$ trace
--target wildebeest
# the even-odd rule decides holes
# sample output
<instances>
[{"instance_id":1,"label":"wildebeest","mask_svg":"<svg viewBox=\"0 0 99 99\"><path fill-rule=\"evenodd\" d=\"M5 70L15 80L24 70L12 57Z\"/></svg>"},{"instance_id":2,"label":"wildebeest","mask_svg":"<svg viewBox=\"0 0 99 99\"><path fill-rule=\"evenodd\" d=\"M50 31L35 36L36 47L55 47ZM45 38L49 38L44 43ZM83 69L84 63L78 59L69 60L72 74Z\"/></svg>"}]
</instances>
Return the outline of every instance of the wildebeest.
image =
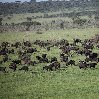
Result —
<instances>
[{"instance_id":1,"label":"wildebeest","mask_svg":"<svg viewBox=\"0 0 99 99\"><path fill-rule=\"evenodd\" d=\"M31 47L31 45L30 41L23 41L24 46Z\"/></svg>"},{"instance_id":2,"label":"wildebeest","mask_svg":"<svg viewBox=\"0 0 99 99\"><path fill-rule=\"evenodd\" d=\"M74 43L76 44L77 43L81 43L81 40L79 39L74 39Z\"/></svg>"},{"instance_id":3,"label":"wildebeest","mask_svg":"<svg viewBox=\"0 0 99 99\"><path fill-rule=\"evenodd\" d=\"M92 43L88 42L84 42L83 44L82 42L82 46L86 49L93 49L94 47Z\"/></svg>"},{"instance_id":4,"label":"wildebeest","mask_svg":"<svg viewBox=\"0 0 99 99\"><path fill-rule=\"evenodd\" d=\"M6 55L8 54L4 55L3 62L9 61L8 60L8 55Z\"/></svg>"},{"instance_id":5,"label":"wildebeest","mask_svg":"<svg viewBox=\"0 0 99 99\"><path fill-rule=\"evenodd\" d=\"M22 45L21 44L20 42L14 42L16 43L11 45L11 46L17 48Z\"/></svg>"},{"instance_id":6,"label":"wildebeest","mask_svg":"<svg viewBox=\"0 0 99 99\"><path fill-rule=\"evenodd\" d=\"M48 54L42 54L42 62L47 62L48 64L48 58L45 56Z\"/></svg>"},{"instance_id":7,"label":"wildebeest","mask_svg":"<svg viewBox=\"0 0 99 99\"><path fill-rule=\"evenodd\" d=\"M99 45L96 45L97 48L99 48Z\"/></svg>"},{"instance_id":8,"label":"wildebeest","mask_svg":"<svg viewBox=\"0 0 99 99\"><path fill-rule=\"evenodd\" d=\"M27 51L27 53L32 53L37 51L36 48L28 48Z\"/></svg>"},{"instance_id":9,"label":"wildebeest","mask_svg":"<svg viewBox=\"0 0 99 99\"><path fill-rule=\"evenodd\" d=\"M14 70L15 72L17 67L16 63L11 63L9 67L9 68Z\"/></svg>"},{"instance_id":10,"label":"wildebeest","mask_svg":"<svg viewBox=\"0 0 99 99\"><path fill-rule=\"evenodd\" d=\"M96 68L94 67L98 64L94 62L95 63L89 63L89 67L92 68Z\"/></svg>"},{"instance_id":11,"label":"wildebeest","mask_svg":"<svg viewBox=\"0 0 99 99\"><path fill-rule=\"evenodd\" d=\"M23 67L18 70L21 70L28 71L30 69L26 66L23 66Z\"/></svg>"},{"instance_id":12,"label":"wildebeest","mask_svg":"<svg viewBox=\"0 0 99 99\"><path fill-rule=\"evenodd\" d=\"M6 71L6 67L0 67L0 71L5 73Z\"/></svg>"},{"instance_id":13,"label":"wildebeest","mask_svg":"<svg viewBox=\"0 0 99 99\"><path fill-rule=\"evenodd\" d=\"M86 57L87 56L91 54L92 52L92 50L86 49L84 49L84 53Z\"/></svg>"},{"instance_id":14,"label":"wildebeest","mask_svg":"<svg viewBox=\"0 0 99 99\"><path fill-rule=\"evenodd\" d=\"M42 58L46 58L46 55L48 54L42 54Z\"/></svg>"},{"instance_id":15,"label":"wildebeest","mask_svg":"<svg viewBox=\"0 0 99 99\"><path fill-rule=\"evenodd\" d=\"M47 47L47 51L50 51L50 47Z\"/></svg>"},{"instance_id":16,"label":"wildebeest","mask_svg":"<svg viewBox=\"0 0 99 99\"><path fill-rule=\"evenodd\" d=\"M8 50L9 55L10 54L14 54L14 49L10 49L12 50Z\"/></svg>"},{"instance_id":17,"label":"wildebeest","mask_svg":"<svg viewBox=\"0 0 99 99\"><path fill-rule=\"evenodd\" d=\"M21 64L21 60L13 60L12 62L16 64Z\"/></svg>"},{"instance_id":18,"label":"wildebeest","mask_svg":"<svg viewBox=\"0 0 99 99\"><path fill-rule=\"evenodd\" d=\"M94 59L98 57L98 54L96 53L90 53L89 58Z\"/></svg>"},{"instance_id":19,"label":"wildebeest","mask_svg":"<svg viewBox=\"0 0 99 99\"><path fill-rule=\"evenodd\" d=\"M9 43L7 42L3 42L2 41L1 46L6 48L7 46L8 48Z\"/></svg>"},{"instance_id":20,"label":"wildebeest","mask_svg":"<svg viewBox=\"0 0 99 99\"><path fill-rule=\"evenodd\" d=\"M0 55L6 55L8 53L8 49L6 48L2 48L0 51Z\"/></svg>"},{"instance_id":21,"label":"wildebeest","mask_svg":"<svg viewBox=\"0 0 99 99\"><path fill-rule=\"evenodd\" d=\"M75 61L73 60L69 60L66 64L66 66L71 65L75 65Z\"/></svg>"},{"instance_id":22,"label":"wildebeest","mask_svg":"<svg viewBox=\"0 0 99 99\"><path fill-rule=\"evenodd\" d=\"M85 70L88 66L88 64L84 61L79 61L79 65L78 63L80 69L84 68Z\"/></svg>"},{"instance_id":23,"label":"wildebeest","mask_svg":"<svg viewBox=\"0 0 99 99\"><path fill-rule=\"evenodd\" d=\"M47 65L49 66L45 66L44 65L43 70L48 70L46 71L50 70L49 71L51 70L52 71L60 68L60 63L57 61L55 61L49 64Z\"/></svg>"},{"instance_id":24,"label":"wildebeest","mask_svg":"<svg viewBox=\"0 0 99 99\"><path fill-rule=\"evenodd\" d=\"M68 56L63 56L62 58L61 56L61 61L64 62L68 62Z\"/></svg>"},{"instance_id":25,"label":"wildebeest","mask_svg":"<svg viewBox=\"0 0 99 99\"><path fill-rule=\"evenodd\" d=\"M38 63L35 61L30 61L29 60L28 65L31 65L33 66Z\"/></svg>"},{"instance_id":26,"label":"wildebeest","mask_svg":"<svg viewBox=\"0 0 99 99\"><path fill-rule=\"evenodd\" d=\"M52 57L51 59L51 63L58 60L57 59L56 57Z\"/></svg>"},{"instance_id":27,"label":"wildebeest","mask_svg":"<svg viewBox=\"0 0 99 99\"><path fill-rule=\"evenodd\" d=\"M39 61L41 64L43 60L42 57L38 56L36 56L36 59L39 60Z\"/></svg>"},{"instance_id":28,"label":"wildebeest","mask_svg":"<svg viewBox=\"0 0 99 99\"><path fill-rule=\"evenodd\" d=\"M46 54L43 54L42 57L38 56L36 56L37 60L39 60L40 63L45 62L49 63L48 62L48 59L46 58Z\"/></svg>"}]
</instances>

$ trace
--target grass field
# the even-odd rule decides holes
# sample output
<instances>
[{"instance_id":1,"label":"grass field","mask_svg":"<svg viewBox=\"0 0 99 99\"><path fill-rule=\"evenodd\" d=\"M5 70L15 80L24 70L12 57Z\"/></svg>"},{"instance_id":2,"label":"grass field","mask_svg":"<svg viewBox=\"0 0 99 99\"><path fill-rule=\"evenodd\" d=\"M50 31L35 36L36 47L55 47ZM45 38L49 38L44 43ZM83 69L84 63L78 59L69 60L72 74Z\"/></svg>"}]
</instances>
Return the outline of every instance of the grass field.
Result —
<instances>
[{"instance_id":1,"label":"grass field","mask_svg":"<svg viewBox=\"0 0 99 99\"><path fill-rule=\"evenodd\" d=\"M34 66L30 66L29 69L30 70L26 72L17 70L14 72L8 69L9 70L8 73L4 73L0 72L0 99L99 99L99 64L97 65L95 69L89 69L83 70L85 69L79 69L79 67L73 66L71 66L67 68L66 69L65 64L61 63L61 68L60 70L52 71L46 71L42 70L42 67L46 65L45 63L41 63ZM38 39L39 40L44 40L42 41L51 40L57 40L66 39L70 42L72 42L73 38L79 38L82 40L91 38L95 36L95 34L99 34L99 28L88 28L86 29L71 29L65 30L49 31L45 31L41 33L43 34L37 34L36 32L32 32L12 33L4 33L0 34L0 43L4 41L7 41L11 43L18 41L28 40L32 42ZM59 61L59 56L60 50L56 47L54 48L52 48L48 53L45 49L41 48L43 49L38 48L38 50L41 52L38 54L47 53L49 58L52 56L57 56ZM73 59L74 58L77 61L79 58L83 60L84 57L80 55L74 55ZM4 66L8 67L9 62L5 63L3 63L2 66ZM13 59L17 57L13 55L9 57L12 57ZM96 51L99 53L99 49L93 49ZM34 53L31 58L32 59L34 59ZM20 67L21 66L17 67L20 68Z\"/></svg>"}]
</instances>

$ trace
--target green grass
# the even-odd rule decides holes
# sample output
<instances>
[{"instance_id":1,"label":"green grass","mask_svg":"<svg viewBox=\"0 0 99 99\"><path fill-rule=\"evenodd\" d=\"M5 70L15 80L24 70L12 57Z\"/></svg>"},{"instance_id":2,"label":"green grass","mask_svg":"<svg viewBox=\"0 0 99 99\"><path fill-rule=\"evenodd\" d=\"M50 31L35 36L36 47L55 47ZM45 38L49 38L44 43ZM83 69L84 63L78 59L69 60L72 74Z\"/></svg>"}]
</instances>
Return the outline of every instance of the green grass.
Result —
<instances>
[{"instance_id":1,"label":"green grass","mask_svg":"<svg viewBox=\"0 0 99 99\"><path fill-rule=\"evenodd\" d=\"M23 72L18 71L14 73L13 72L5 74L1 74L0 77L1 86L0 98L3 99L73 99L71 98L78 99L98 99L99 97L99 75L98 77L99 68L94 70L80 70L76 67L77 68L71 67L68 68L64 70L60 70L52 72L38 72L35 74L33 74L30 72L25 73Z\"/></svg>"},{"instance_id":2,"label":"green grass","mask_svg":"<svg viewBox=\"0 0 99 99\"><path fill-rule=\"evenodd\" d=\"M76 66L71 66L67 68L66 68L64 63L61 63L61 69L56 71L43 71L42 68L47 64L45 63L41 63L34 66L29 66L29 71L27 72L17 70L21 67L21 65L18 66L18 69L14 72L8 68L8 66L9 62L7 62L2 64L2 66L6 66L7 68L8 73L4 73L0 72L0 99L99 99L99 64L97 65L95 69L87 69L85 70L81 69L81 70ZM11 33L4 33L0 34L0 42L7 41L11 42L12 43L18 41L29 40L32 42L38 39L45 41L48 40L55 40L66 39L70 41L68 42L72 42L72 39L75 38L79 38L83 40L87 38L91 38L96 35L94 34L99 34L99 29L97 28L90 28L86 29L72 29L66 30L48 31L44 31L43 34L37 34L34 32ZM59 55L60 51L57 47L53 48L48 52L44 48L40 49L38 46L34 46L37 47L40 52L35 54L32 54L31 59L33 60L35 59L35 55L40 55L43 53L47 53L49 58L53 56L57 56L59 61ZM84 58L83 56L79 55L80 56L74 55L73 59L77 61L79 59L83 60ZM17 58L17 55L10 55L10 58L15 59ZM99 49L93 49L98 52L99 52ZM0 57L0 61L2 59L1 55Z\"/></svg>"},{"instance_id":3,"label":"green grass","mask_svg":"<svg viewBox=\"0 0 99 99\"><path fill-rule=\"evenodd\" d=\"M68 41L72 41L74 37L75 38L79 38L82 39L82 40L91 38L92 37L96 35L94 34L99 34L99 28L87 28L85 29L74 29L60 30L45 31L42 31L43 34L36 34L36 32L24 32L20 33L22 32L16 33L4 33L0 34L0 42L6 41L13 42L19 41L23 41L23 39L26 40L34 41L38 39L41 40L45 41L48 40L56 40L67 39Z\"/></svg>"}]
</instances>

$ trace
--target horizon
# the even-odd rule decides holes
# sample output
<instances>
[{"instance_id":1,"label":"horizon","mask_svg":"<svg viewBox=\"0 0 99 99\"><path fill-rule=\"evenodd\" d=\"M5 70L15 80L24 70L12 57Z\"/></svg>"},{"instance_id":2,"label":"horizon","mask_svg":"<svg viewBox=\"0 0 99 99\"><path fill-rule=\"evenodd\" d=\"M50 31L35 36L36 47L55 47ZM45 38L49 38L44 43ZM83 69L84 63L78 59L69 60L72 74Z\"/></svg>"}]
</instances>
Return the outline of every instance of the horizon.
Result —
<instances>
[{"instance_id":1,"label":"horizon","mask_svg":"<svg viewBox=\"0 0 99 99\"><path fill-rule=\"evenodd\" d=\"M0 2L4 3L9 2L9 3L17 1L26 2L24 1L29 2L32 0L0 0ZM44 1L49 1L47 0L37 0L37 2Z\"/></svg>"},{"instance_id":2,"label":"horizon","mask_svg":"<svg viewBox=\"0 0 99 99\"><path fill-rule=\"evenodd\" d=\"M0 0L0 2L4 3L9 2L9 3L17 1L26 2L24 1L29 2L32 0ZM37 2L44 1L49 1L47 0L36 0ZM67 0L65 1L69 1L71 0Z\"/></svg>"}]
</instances>

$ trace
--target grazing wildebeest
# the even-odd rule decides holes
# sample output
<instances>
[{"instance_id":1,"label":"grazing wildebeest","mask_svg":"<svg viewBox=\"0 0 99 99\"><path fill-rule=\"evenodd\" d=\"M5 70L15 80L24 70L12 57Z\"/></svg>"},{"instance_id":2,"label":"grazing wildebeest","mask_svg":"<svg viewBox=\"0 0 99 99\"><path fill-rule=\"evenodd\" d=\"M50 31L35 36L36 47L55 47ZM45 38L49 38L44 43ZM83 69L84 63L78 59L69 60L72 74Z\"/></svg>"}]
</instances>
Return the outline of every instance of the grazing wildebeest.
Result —
<instances>
[{"instance_id":1,"label":"grazing wildebeest","mask_svg":"<svg viewBox=\"0 0 99 99\"><path fill-rule=\"evenodd\" d=\"M30 69L26 66L24 66L18 70L23 70L28 71Z\"/></svg>"},{"instance_id":2,"label":"grazing wildebeest","mask_svg":"<svg viewBox=\"0 0 99 99\"><path fill-rule=\"evenodd\" d=\"M51 59L51 63L58 60L57 59L56 57L52 57Z\"/></svg>"},{"instance_id":3,"label":"grazing wildebeest","mask_svg":"<svg viewBox=\"0 0 99 99\"><path fill-rule=\"evenodd\" d=\"M6 48L2 48L0 51L0 55L6 55L8 53L8 49Z\"/></svg>"},{"instance_id":4,"label":"grazing wildebeest","mask_svg":"<svg viewBox=\"0 0 99 99\"><path fill-rule=\"evenodd\" d=\"M21 60L13 60L12 62L16 64L21 64Z\"/></svg>"},{"instance_id":5,"label":"grazing wildebeest","mask_svg":"<svg viewBox=\"0 0 99 99\"><path fill-rule=\"evenodd\" d=\"M89 56L89 58L93 59L98 57L98 54L96 53L91 53Z\"/></svg>"},{"instance_id":6,"label":"grazing wildebeest","mask_svg":"<svg viewBox=\"0 0 99 99\"><path fill-rule=\"evenodd\" d=\"M44 61L43 60L42 57L38 56L36 56L36 59L39 60L40 63Z\"/></svg>"},{"instance_id":7,"label":"grazing wildebeest","mask_svg":"<svg viewBox=\"0 0 99 99\"><path fill-rule=\"evenodd\" d=\"M71 65L75 65L75 61L73 60L71 60L67 62L66 65L66 66Z\"/></svg>"},{"instance_id":8,"label":"grazing wildebeest","mask_svg":"<svg viewBox=\"0 0 99 99\"><path fill-rule=\"evenodd\" d=\"M76 53L81 55L84 54L84 51L79 49Z\"/></svg>"},{"instance_id":9,"label":"grazing wildebeest","mask_svg":"<svg viewBox=\"0 0 99 99\"><path fill-rule=\"evenodd\" d=\"M11 45L11 46L17 48L22 45L21 44L20 42L14 42L16 43Z\"/></svg>"},{"instance_id":10,"label":"grazing wildebeest","mask_svg":"<svg viewBox=\"0 0 99 99\"><path fill-rule=\"evenodd\" d=\"M10 49L12 50L8 50L9 55L10 54L14 54L14 49Z\"/></svg>"},{"instance_id":11,"label":"grazing wildebeest","mask_svg":"<svg viewBox=\"0 0 99 99\"><path fill-rule=\"evenodd\" d=\"M42 58L46 58L46 55L48 54L42 54Z\"/></svg>"},{"instance_id":12,"label":"grazing wildebeest","mask_svg":"<svg viewBox=\"0 0 99 99\"><path fill-rule=\"evenodd\" d=\"M51 70L52 71L60 68L60 63L56 61L55 61L51 63L47 66L45 66L44 65L43 70L48 70L46 71Z\"/></svg>"},{"instance_id":13,"label":"grazing wildebeest","mask_svg":"<svg viewBox=\"0 0 99 99\"><path fill-rule=\"evenodd\" d=\"M98 63L99 62L99 58L97 58L96 62Z\"/></svg>"},{"instance_id":14,"label":"grazing wildebeest","mask_svg":"<svg viewBox=\"0 0 99 99\"><path fill-rule=\"evenodd\" d=\"M37 51L36 48L28 48L27 51L27 53L32 53Z\"/></svg>"},{"instance_id":15,"label":"grazing wildebeest","mask_svg":"<svg viewBox=\"0 0 99 99\"><path fill-rule=\"evenodd\" d=\"M89 67L92 68L96 68L94 67L98 64L96 63L89 63Z\"/></svg>"},{"instance_id":16,"label":"grazing wildebeest","mask_svg":"<svg viewBox=\"0 0 99 99\"><path fill-rule=\"evenodd\" d=\"M91 59L87 57L86 57L85 61L88 62L93 60Z\"/></svg>"},{"instance_id":17,"label":"grazing wildebeest","mask_svg":"<svg viewBox=\"0 0 99 99\"><path fill-rule=\"evenodd\" d=\"M31 45L30 41L23 41L24 46L31 47Z\"/></svg>"},{"instance_id":18,"label":"grazing wildebeest","mask_svg":"<svg viewBox=\"0 0 99 99\"><path fill-rule=\"evenodd\" d=\"M31 65L33 66L38 63L35 61L30 61L29 60L28 65Z\"/></svg>"},{"instance_id":19,"label":"grazing wildebeest","mask_svg":"<svg viewBox=\"0 0 99 99\"><path fill-rule=\"evenodd\" d=\"M8 54L4 55L3 62L9 61L8 60L8 55L6 55Z\"/></svg>"},{"instance_id":20,"label":"grazing wildebeest","mask_svg":"<svg viewBox=\"0 0 99 99\"><path fill-rule=\"evenodd\" d=\"M68 62L68 56L63 56L62 58L61 56L61 61L64 62Z\"/></svg>"},{"instance_id":21,"label":"grazing wildebeest","mask_svg":"<svg viewBox=\"0 0 99 99\"><path fill-rule=\"evenodd\" d=\"M47 62L48 64L48 60L46 56L48 54L42 54L42 62Z\"/></svg>"},{"instance_id":22,"label":"grazing wildebeest","mask_svg":"<svg viewBox=\"0 0 99 99\"><path fill-rule=\"evenodd\" d=\"M82 68L86 69L88 66L88 64L84 61L79 61L79 65L78 63L80 70Z\"/></svg>"},{"instance_id":23,"label":"grazing wildebeest","mask_svg":"<svg viewBox=\"0 0 99 99\"><path fill-rule=\"evenodd\" d=\"M94 47L92 43L88 42L84 43L82 43L82 46L86 49L93 49Z\"/></svg>"},{"instance_id":24,"label":"grazing wildebeest","mask_svg":"<svg viewBox=\"0 0 99 99\"><path fill-rule=\"evenodd\" d=\"M2 41L1 46L6 48L7 46L8 48L9 43L7 42L3 42Z\"/></svg>"},{"instance_id":25,"label":"grazing wildebeest","mask_svg":"<svg viewBox=\"0 0 99 99\"><path fill-rule=\"evenodd\" d=\"M96 45L96 48L99 48L99 45Z\"/></svg>"},{"instance_id":26,"label":"grazing wildebeest","mask_svg":"<svg viewBox=\"0 0 99 99\"><path fill-rule=\"evenodd\" d=\"M11 63L9 67L9 68L14 70L15 72L17 67L16 63Z\"/></svg>"},{"instance_id":27,"label":"grazing wildebeest","mask_svg":"<svg viewBox=\"0 0 99 99\"><path fill-rule=\"evenodd\" d=\"M6 67L0 67L0 71L5 73L6 71Z\"/></svg>"},{"instance_id":28,"label":"grazing wildebeest","mask_svg":"<svg viewBox=\"0 0 99 99\"><path fill-rule=\"evenodd\" d=\"M92 53L92 50L86 49L84 49L84 52L85 56L91 55L89 54Z\"/></svg>"},{"instance_id":29,"label":"grazing wildebeest","mask_svg":"<svg viewBox=\"0 0 99 99\"><path fill-rule=\"evenodd\" d=\"M50 51L50 47L47 47L47 51Z\"/></svg>"},{"instance_id":30,"label":"grazing wildebeest","mask_svg":"<svg viewBox=\"0 0 99 99\"><path fill-rule=\"evenodd\" d=\"M76 44L77 43L81 43L81 40L79 39L74 39L74 43Z\"/></svg>"}]
</instances>

